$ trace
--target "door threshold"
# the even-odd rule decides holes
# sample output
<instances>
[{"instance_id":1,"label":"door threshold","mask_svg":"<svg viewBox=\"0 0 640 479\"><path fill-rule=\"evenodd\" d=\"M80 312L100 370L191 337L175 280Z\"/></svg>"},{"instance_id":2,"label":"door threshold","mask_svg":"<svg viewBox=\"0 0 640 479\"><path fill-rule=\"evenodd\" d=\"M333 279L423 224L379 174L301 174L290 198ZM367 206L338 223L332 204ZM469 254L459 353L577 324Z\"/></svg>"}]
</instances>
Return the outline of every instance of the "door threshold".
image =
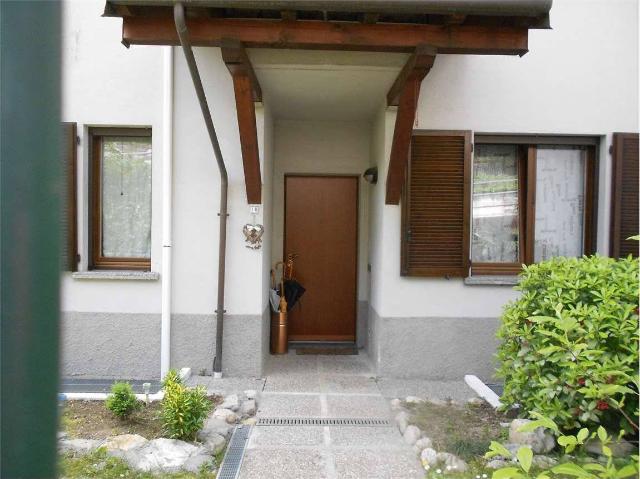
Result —
<instances>
[{"instance_id":1,"label":"door threshold","mask_svg":"<svg viewBox=\"0 0 640 479\"><path fill-rule=\"evenodd\" d=\"M294 349L298 347L300 348L309 347L316 347L329 346L327 347L336 346L351 346L356 347L355 341L288 341L288 347Z\"/></svg>"}]
</instances>

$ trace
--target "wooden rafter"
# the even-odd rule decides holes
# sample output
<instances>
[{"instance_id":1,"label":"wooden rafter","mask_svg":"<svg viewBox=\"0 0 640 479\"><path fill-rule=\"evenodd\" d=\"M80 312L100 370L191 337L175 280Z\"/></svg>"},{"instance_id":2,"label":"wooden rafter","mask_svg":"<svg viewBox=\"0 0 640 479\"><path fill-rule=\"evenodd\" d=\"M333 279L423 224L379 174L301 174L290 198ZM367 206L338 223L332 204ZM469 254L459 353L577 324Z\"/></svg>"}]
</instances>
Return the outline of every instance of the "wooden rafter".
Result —
<instances>
[{"instance_id":1,"label":"wooden rafter","mask_svg":"<svg viewBox=\"0 0 640 479\"><path fill-rule=\"evenodd\" d=\"M254 101L261 101L262 97L261 89L247 53L240 42L236 40L224 39L221 44L221 50L223 59L232 76L234 89L245 181L247 200L248 204L261 204L261 176Z\"/></svg>"},{"instance_id":2,"label":"wooden rafter","mask_svg":"<svg viewBox=\"0 0 640 479\"><path fill-rule=\"evenodd\" d=\"M245 49L240 41L233 39L223 39L220 44L223 59L232 76L239 75L244 75L248 76L251 82L253 98L255 102L262 102L262 91L256 75Z\"/></svg>"},{"instance_id":3,"label":"wooden rafter","mask_svg":"<svg viewBox=\"0 0 640 479\"><path fill-rule=\"evenodd\" d=\"M397 52L412 52L421 44L433 45L441 54L485 54L522 55L527 52L528 31L526 27L509 27L465 25L397 24L377 23L373 24L341 22L305 21L282 21L206 18L187 19L191 41L194 46L219 46L224 38L235 38L248 48L284 48ZM173 18L162 16L132 16L123 18L123 44L170 45L179 45Z\"/></svg>"},{"instance_id":4,"label":"wooden rafter","mask_svg":"<svg viewBox=\"0 0 640 479\"><path fill-rule=\"evenodd\" d=\"M396 117L386 184L386 204L399 204L409 155L409 150L418 101L421 83L430 70L434 63L437 51L433 46L425 45L420 45L411 56L401 71L388 93L387 98L388 105L398 105Z\"/></svg>"}]
</instances>

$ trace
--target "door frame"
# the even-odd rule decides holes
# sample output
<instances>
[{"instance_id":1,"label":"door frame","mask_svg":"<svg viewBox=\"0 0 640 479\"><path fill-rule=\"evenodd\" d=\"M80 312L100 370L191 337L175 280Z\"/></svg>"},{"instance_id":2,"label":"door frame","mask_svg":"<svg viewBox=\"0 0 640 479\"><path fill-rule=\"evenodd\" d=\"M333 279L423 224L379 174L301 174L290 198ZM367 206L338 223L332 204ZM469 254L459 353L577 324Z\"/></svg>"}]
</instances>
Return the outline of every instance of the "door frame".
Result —
<instances>
[{"instance_id":1,"label":"door frame","mask_svg":"<svg viewBox=\"0 0 640 479\"><path fill-rule=\"evenodd\" d=\"M354 318L354 338L353 343L357 345L358 337L358 307L360 287L359 266L360 216L360 174L324 173L284 173L283 190L284 188L283 201L283 243L282 254L283 262L285 259L287 239L286 229L287 219L287 178L305 177L328 178L343 178L354 179L356 184L356 220L355 255L355 277ZM345 342L352 343L348 340L338 341L316 341L319 342Z\"/></svg>"}]
</instances>

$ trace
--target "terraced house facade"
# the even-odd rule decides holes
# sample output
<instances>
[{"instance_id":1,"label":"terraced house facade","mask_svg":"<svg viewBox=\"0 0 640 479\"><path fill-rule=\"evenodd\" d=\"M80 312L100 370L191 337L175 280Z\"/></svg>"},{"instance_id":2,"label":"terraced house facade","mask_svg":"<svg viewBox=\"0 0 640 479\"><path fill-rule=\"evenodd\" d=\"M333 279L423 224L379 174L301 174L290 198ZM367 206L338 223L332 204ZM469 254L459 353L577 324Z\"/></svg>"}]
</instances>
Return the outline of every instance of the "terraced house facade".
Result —
<instances>
[{"instance_id":1,"label":"terraced house facade","mask_svg":"<svg viewBox=\"0 0 640 479\"><path fill-rule=\"evenodd\" d=\"M103 378L157 378L170 367L189 367L196 373L259 377L270 351L272 270L278 262L293 258L293 276L307 290L288 316L288 341L354 344L367 353L380 377L458 378L467 373L492 378L496 331L503 305L518 294L513 288L522 265L560 256L628 254L638 248L625 239L638 232L638 3L633 0L478 0L470 3L451 0L352 1L348 0L235 1L227 0L69 0L64 2L63 115L67 136L69 193L66 211L66 270L62 279L63 376Z\"/></svg>"}]
</instances>

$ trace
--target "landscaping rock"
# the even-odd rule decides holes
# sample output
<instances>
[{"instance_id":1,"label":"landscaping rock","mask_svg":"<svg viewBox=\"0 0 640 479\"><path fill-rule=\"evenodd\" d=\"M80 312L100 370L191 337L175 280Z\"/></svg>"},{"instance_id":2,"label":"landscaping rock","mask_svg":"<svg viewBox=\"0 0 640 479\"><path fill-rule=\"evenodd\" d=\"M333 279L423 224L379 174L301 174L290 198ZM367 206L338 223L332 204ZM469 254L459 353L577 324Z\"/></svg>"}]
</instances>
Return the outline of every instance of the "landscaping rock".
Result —
<instances>
[{"instance_id":1,"label":"landscaping rock","mask_svg":"<svg viewBox=\"0 0 640 479\"><path fill-rule=\"evenodd\" d=\"M540 469L545 470L552 468L558 464L557 460L551 457L543 455L535 455L532 461L533 465L534 465Z\"/></svg>"},{"instance_id":2,"label":"landscaping rock","mask_svg":"<svg viewBox=\"0 0 640 479\"><path fill-rule=\"evenodd\" d=\"M427 401L432 404L438 406L444 406L448 405L448 402L444 400L436 398L429 398Z\"/></svg>"},{"instance_id":3,"label":"landscaping rock","mask_svg":"<svg viewBox=\"0 0 640 479\"><path fill-rule=\"evenodd\" d=\"M253 400L257 399L257 391L255 390L245 390L244 393L247 399L249 400Z\"/></svg>"},{"instance_id":4,"label":"landscaping rock","mask_svg":"<svg viewBox=\"0 0 640 479\"><path fill-rule=\"evenodd\" d=\"M106 448L107 452L111 452L117 450L122 451L126 451L130 450L135 449L142 446L147 443L147 439L137 434L124 434L122 435L114 436L106 440L102 446Z\"/></svg>"},{"instance_id":5,"label":"landscaping rock","mask_svg":"<svg viewBox=\"0 0 640 479\"><path fill-rule=\"evenodd\" d=\"M634 450L638 450L632 444L627 441L623 439L619 441L613 441L608 444L608 446L611 450L614 457L624 457L628 456L633 453ZM585 447L586 451L592 454L597 455L602 454L602 444L599 439L595 438L590 440L585 443Z\"/></svg>"},{"instance_id":6,"label":"landscaping rock","mask_svg":"<svg viewBox=\"0 0 640 479\"><path fill-rule=\"evenodd\" d=\"M196 473L200 472L203 466L213 466L215 461L211 456L207 455L199 455L190 457L183 463L182 469L189 472Z\"/></svg>"},{"instance_id":7,"label":"landscaping rock","mask_svg":"<svg viewBox=\"0 0 640 479\"><path fill-rule=\"evenodd\" d=\"M255 400L247 400L242 403L240 410L241 416L251 416L255 415L256 411L256 405Z\"/></svg>"},{"instance_id":8,"label":"landscaping rock","mask_svg":"<svg viewBox=\"0 0 640 479\"><path fill-rule=\"evenodd\" d=\"M418 439L414 445L414 447L418 448L420 453L423 449L428 448L432 448L433 446L432 441L430 438L426 437L421 437L423 438Z\"/></svg>"},{"instance_id":9,"label":"landscaping rock","mask_svg":"<svg viewBox=\"0 0 640 479\"><path fill-rule=\"evenodd\" d=\"M405 402L408 404L417 404L425 402L424 399L414 396L408 396L405 398Z\"/></svg>"},{"instance_id":10,"label":"landscaping rock","mask_svg":"<svg viewBox=\"0 0 640 479\"><path fill-rule=\"evenodd\" d=\"M503 459L494 459L486 463L486 467L489 469L499 469L510 466L509 462Z\"/></svg>"},{"instance_id":11,"label":"landscaping rock","mask_svg":"<svg viewBox=\"0 0 640 479\"><path fill-rule=\"evenodd\" d=\"M526 424L530 423L531 421L527 419L515 419L510 423L509 434L509 442L521 445L529 445L535 454L543 454L551 451L555 446L555 440L552 434L541 427L531 432L520 432L519 429Z\"/></svg>"},{"instance_id":12,"label":"landscaping rock","mask_svg":"<svg viewBox=\"0 0 640 479\"><path fill-rule=\"evenodd\" d=\"M405 430L403 434L404 439L406 443L410 445L414 445L421 436L422 434L421 430L417 426L413 425L408 425Z\"/></svg>"},{"instance_id":13,"label":"landscaping rock","mask_svg":"<svg viewBox=\"0 0 640 479\"><path fill-rule=\"evenodd\" d=\"M74 453L85 454L90 452L96 449L102 445L102 441L98 440L88 439L61 439L58 443L58 447L61 452L70 452Z\"/></svg>"},{"instance_id":14,"label":"landscaping rock","mask_svg":"<svg viewBox=\"0 0 640 479\"><path fill-rule=\"evenodd\" d=\"M142 471L176 472L184 468L187 460L193 457L206 455L206 450L202 447L198 447L183 441L172 439L160 438L149 441L141 447L131 450L125 452L123 457L132 468Z\"/></svg>"},{"instance_id":15,"label":"landscaping rock","mask_svg":"<svg viewBox=\"0 0 640 479\"><path fill-rule=\"evenodd\" d=\"M223 450L225 446L226 442L225 437L219 434L210 434L203 443L204 447L209 453L214 455Z\"/></svg>"},{"instance_id":16,"label":"landscaping rock","mask_svg":"<svg viewBox=\"0 0 640 479\"><path fill-rule=\"evenodd\" d=\"M241 421L242 424L245 425L255 425L257 422L257 418L253 417L249 417Z\"/></svg>"},{"instance_id":17,"label":"landscaping rock","mask_svg":"<svg viewBox=\"0 0 640 479\"><path fill-rule=\"evenodd\" d=\"M198 432L197 436L199 440L205 442L209 435L214 434L218 434L224 437L228 437L232 431L233 426L227 423L225 419L220 418L212 416L210 416L205 422L202 429Z\"/></svg>"},{"instance_id":18,"label":"landscaping rock","mask_svg":"<svg viewBox=\"0 0 640 479\"><path fill-rule=\"evenodd\" d=\"M238 395L234 394L228 396L224 398L224 400L220 406L218 406L218 408L223 409L228 409L234 412L239 410L240 405Z\"/></svg>"},{"instance_id":19,"label":"landscaping rock","mask_svg":"<svg viewBox=\"0 0 640 479\"><path fill-rule=\"evenodd\" d=\"M394 410L402 410L402 402L400 399L396 398L390 401L391 409Z\"/></svg>"},{"instance_id":20,"label":"landscaping rock","mask_svg":"<svg viewBox=\"0 0 640 479\"><path fill-rule=\"evenodd\" d=\"M468 466L466 462L453 454L445 452L437 453L437 458L438 462L444 465L446 470L450 472L465 472L468 470Z\"/></svg>"},{"instance_id":21,"label":"landscaping rock","mask_svg":"<svg viewBox=\"0 0 640 479\"><path fill-rule=\"evenodd\" d=\"M396 415L395 420L402 435L403 434L404 434L409 422L409 415L404 411L402 411Z\"/></svg>"},{"instance_id":22,"label":"landscaping rock","mask_svg":"<svg viewBox=\"0 0 640 479\"><path fill-rule=\"evenodd\" d=\"M232 410L225 408L218 408L213 412L213 417L219 418L225 420L227 423L232 424L236 423L239 417Z\"/></svg>"},{"instance_id":23,"label":"landscaping rock","mask_svg":"<svg viewBox=\"0 0 640 479\"><path fill-rule=\"evenodd\" d=\"M422 464L425 469L435 466L438 462L437 453L434 449L430 448L426 448L421 451L420 458Z\"/></svg>"},{"instance_id":24,"label":"landscaping rock","mask_svg":"<svg viewBox=\"0 0 640 479\"><path fill-rule=\"evenodd\" d=\"M485 403L485 402L482 398L478 397L472 397L467 400L467 404L473 406L479 406Z\"/></svg>"}]
</instances>

